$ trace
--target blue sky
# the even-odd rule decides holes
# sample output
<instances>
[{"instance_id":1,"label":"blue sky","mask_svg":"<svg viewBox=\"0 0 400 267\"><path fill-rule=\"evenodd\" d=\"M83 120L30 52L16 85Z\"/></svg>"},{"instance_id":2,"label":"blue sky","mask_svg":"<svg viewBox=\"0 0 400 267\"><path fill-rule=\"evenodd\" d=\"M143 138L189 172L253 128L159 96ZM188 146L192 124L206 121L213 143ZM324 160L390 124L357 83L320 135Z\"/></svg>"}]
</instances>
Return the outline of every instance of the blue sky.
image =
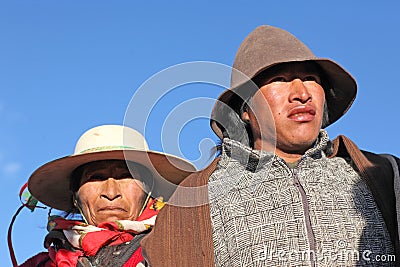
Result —
<instances>
[{"instance_id":1,"label":"blue sky","mask_svg":"<svg viewBox=\"0 0 400 267\"><path fill-rule=\"evenodd\" d=\"M18 191L36 168L49 161L72 153L78 137L89 128L102 124L121 124L131 99L138 88L155 74L177 64L194 61L210 61L232 66L236 51L244 37L258 25L267 24L283 28L293 33L310 47L317 56L331 58L346 68L357 80L359 87L358 96L353 106L345 116L327 129L331 139L340 133L349 136L363 149L379 153L399 154L399 123L400 87L397 81L400 72L399 33L400 22L398 1L231 1L142 1L136 5L133 1L57 1L41 0L10 1L0 0L0 171L2 203L0 225L0 266L11 266L6 241L7 228L13 214L19 206ZM179 87L161 100L147 121L145 134L151 149L163 150L161 132L165 115L181 102L202 97L215 99L224 89L218 86L193 84ZM32 213L25 208L17 219L13 231L14 248L19 263L43 249L47 210L36 210ZM195 162L198 168L204 167L209 146L218 139L209 128L207 119L199 115L199 119L188 122L177 139L184 157ZM139 117L144 115L142 110L133 108Z\"/></svg>"}]
</instances>

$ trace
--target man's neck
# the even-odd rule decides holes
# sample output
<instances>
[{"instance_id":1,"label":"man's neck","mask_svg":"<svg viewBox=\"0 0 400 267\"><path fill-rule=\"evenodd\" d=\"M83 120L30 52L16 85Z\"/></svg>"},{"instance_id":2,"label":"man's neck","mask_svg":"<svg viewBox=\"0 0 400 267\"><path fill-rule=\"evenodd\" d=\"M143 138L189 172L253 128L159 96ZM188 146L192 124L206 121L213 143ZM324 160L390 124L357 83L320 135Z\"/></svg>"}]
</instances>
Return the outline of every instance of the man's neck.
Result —
<instances>
[{"instance_id":1,"label":"man's neck","mask_svg":"<svg viewBox=\"0 0 400 267\"><path fill-rule=\"evenodd\" d=\"M283 151L276 149L275 154L284 160L285 162L290 163L298 162L304 154L305 153L287 153Z\"/></svg>"}]
</instances>

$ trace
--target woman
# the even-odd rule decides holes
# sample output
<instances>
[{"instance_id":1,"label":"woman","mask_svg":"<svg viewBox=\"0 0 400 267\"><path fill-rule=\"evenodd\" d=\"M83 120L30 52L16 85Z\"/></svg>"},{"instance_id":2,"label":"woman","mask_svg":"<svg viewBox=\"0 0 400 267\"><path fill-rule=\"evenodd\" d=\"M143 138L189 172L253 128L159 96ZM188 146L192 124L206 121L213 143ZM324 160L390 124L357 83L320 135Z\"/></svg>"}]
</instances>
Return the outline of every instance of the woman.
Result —
<instances>
[{"instance_id":1,"label":"woman","mask_svg":"<svg viewBox=\"0 0 400 267\"><path fill-rule=\"evenodd\" d=\"M163 204L162 200L170 196L178 183L195 170L192 164L180 158L163 153L150 151L144 138L140 133L128 127L116 125L103 125L91 129L84 133L78 141L73 155L54 160L38 168L29 178L28 187L33 196L50 207L67 212L67 215L81 214L83 221L68 220L58 216L50 216L48 227L49 232L44 243L48 251L40 253L26 261L22 266L144 266L145 262L141 252L140 240L151 230L158 212Z\"/></svg>"}]
</instances>

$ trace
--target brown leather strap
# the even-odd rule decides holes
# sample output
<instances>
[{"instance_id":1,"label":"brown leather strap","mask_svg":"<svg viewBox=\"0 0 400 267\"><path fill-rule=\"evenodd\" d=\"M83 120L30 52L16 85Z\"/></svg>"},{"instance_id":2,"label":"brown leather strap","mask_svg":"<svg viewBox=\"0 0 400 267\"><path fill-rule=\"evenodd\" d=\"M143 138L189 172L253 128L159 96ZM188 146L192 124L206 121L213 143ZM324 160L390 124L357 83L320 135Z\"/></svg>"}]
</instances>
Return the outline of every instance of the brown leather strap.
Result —
<instances>
[{"instance_id":1,"label":"brown leather strap","mask_svg":"<svg viewBox=\"0 0 400 267\"><path fill-rule=\"evenodd\" d=\"M213 163L204 170L191 175L184 180L177 189L171 198L169 202L174 203L202 203L206 202L206 204L189 207L175 206L167 203L158 214L155 226L150 234L141 241L144 256L152 267L165 266L214 266L214 250L212 238L212 231L210 213L210 207L208 203L208 192L207 183L209 177L216 167L218 160L217 158ZM187 190L194 187L198 190Z\"/></svg>"},{"instance_id":2,"label":"brown leather strap","mask_svg":"<svg viewBox=\"0 0 400 267\"><path fill-rule=\"evenodd\" d=\"M400 259L400 248L398 232L398 226L396 212L396 202L394 190L394 178L392 166L389 161L385 158L376 154L360 150L350 139L342 135L340 135L333 140L334 152L330 157L338 156L341 157L350 157L364 181L370 189L376 203L380 210L390 235L392 243L395 249L396 258ZM396 263L400 266L400 260Z\"/></svg>"}]
</instances>

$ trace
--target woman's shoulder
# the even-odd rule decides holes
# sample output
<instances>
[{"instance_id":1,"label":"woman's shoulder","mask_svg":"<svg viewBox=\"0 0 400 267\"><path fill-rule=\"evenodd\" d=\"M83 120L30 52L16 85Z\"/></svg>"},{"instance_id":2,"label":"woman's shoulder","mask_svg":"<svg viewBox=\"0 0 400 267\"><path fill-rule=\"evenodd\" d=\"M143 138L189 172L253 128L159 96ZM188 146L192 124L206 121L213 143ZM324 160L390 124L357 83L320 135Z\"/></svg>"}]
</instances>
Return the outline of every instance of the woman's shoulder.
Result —
<instances>
[{"instance_id":1,"label":"woman's shoulder","mask_svg":"<svg viewBox=\"0 0 400 267\"><path fill-rule=\"evenodd\" d=\"M25 261L24 263L19 266L20 267L51 267L56 266L51 259L48 252L41 252L39 253Z\"/></svg>"}]
</instances>

